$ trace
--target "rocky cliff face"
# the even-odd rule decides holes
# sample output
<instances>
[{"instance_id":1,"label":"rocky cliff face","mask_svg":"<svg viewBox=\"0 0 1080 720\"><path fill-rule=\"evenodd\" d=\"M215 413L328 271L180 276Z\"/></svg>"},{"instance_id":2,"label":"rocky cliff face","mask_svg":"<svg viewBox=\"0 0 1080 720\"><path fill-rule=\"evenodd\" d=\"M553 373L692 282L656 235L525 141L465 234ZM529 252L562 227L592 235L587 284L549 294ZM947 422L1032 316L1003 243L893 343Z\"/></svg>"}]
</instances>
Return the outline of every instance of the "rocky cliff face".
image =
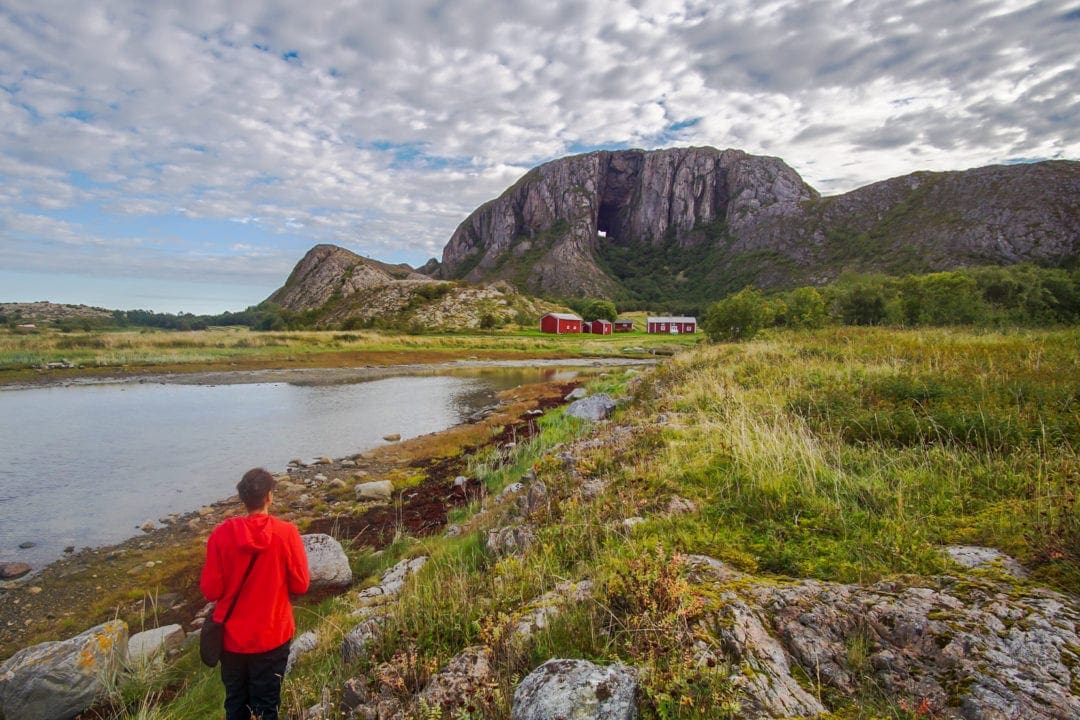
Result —
<instances>
[{"instance_id":1,"label":"rocky cliff face","mask_svg":"<svg viewBox=\"0 0 1080 720\"><path fill-rule=\"evenodd\" d=\"M293 312L311 312L314 316L312 323L322 327L334 327L376 325L401 329L460 330L518 322L531 322L555 306L519 294L503 282L474 288L453 282L441 282L414 271L406 265L389 265L362 257L343 248L331 245L318 245L311 249L296 266L283 287L273 293L267 300Z\"/></svg>"},{"instance_id":2,"label":"rocky cliff face","mask_svg":"<svg viewBox=\"0 0 1080 720\"><path fill-rule=\"evenodd\" d=\"M478 208L456 230L444 250L441 264L423 268L435 277L473 281L505 279L534 294L649 298L651 288L680 288L685 297L705 297L749 283L777 287L829 281L844 271L921 272L981 264L1006 264L1024 261L1056 265L1080 253L1080 162L1058 161L1027 165L989 167L954 173L921 173L882 182L839 196L824 199L781 160L714 148L685 148L654 151L603 151L565 158L535 168L499 197Z\"/></svg>"},{"instance_id":3,"label":"rocky cliff face","mask_svg":"<svg viewBox=\"0 0 1080 720\"><path fill-rule=\"evenodd\" d=\"M437 276L477 281L498 276L532 292L560 295L610 295L618 291L619 279L606 273L596 261L601 244L689 242L695 228L720 221L738 230L753 225L764 217L797 214L800 202L818 197L789 166L776 158L754 157L740 151L708 148L688 148L649 152L641 151L597 152L562 159L534 169L497 199L482 206L461 224L446 246Z\"/></svg>"}]
</instances>

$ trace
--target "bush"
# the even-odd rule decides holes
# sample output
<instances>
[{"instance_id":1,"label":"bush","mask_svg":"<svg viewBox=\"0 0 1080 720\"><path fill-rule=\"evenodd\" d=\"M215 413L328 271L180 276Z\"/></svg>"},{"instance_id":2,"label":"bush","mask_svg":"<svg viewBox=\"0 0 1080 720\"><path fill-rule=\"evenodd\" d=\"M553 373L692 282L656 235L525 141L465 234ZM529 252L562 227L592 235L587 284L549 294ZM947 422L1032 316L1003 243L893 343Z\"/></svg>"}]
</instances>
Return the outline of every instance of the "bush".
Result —
<instances>
[{"instance_id":1,"label":"bush","mask_svg":"<svg viewBox=\"0 0 1080 720\"><path fill-rule=\"evenodd\" d=\"M801 287L789 293L785 299L787 309L786 313L785 324L794 328L822 328L828 323L825 302L821 294L815 287Z\"/></svg>"},{"instance_id":2,"label":"bush","mask_svg":"<svg viewBox=\"0 0 1080 720\"><path fill-rule=\"evenodd\" d=\"M702 322L702 328L711 340L718 341L751 339L764 326L770 322L772 314L769 310L767 302L759 290L751 286L712 305L706 310Z\"/></svg>"}]
</instances>

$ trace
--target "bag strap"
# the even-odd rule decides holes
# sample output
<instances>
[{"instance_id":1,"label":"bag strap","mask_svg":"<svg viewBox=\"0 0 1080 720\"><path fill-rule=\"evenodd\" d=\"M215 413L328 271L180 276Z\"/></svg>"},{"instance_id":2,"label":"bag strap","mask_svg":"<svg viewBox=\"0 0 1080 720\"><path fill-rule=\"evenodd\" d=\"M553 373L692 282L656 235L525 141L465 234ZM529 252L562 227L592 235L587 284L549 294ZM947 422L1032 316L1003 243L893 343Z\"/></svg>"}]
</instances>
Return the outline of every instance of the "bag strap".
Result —
<instances>
[{"instance_id":1,"label":"bag strap","mask_svg":"<svg viewBox=\"0 0 1080 720\"><path fill-rule=\"evenodd\" d=\"M254 553L251 558L237 591L232 604L222 621L223 626L229 619L235 607L243 587L252 569L258 554L259 553Z\"/></svg>"}]
</instances>

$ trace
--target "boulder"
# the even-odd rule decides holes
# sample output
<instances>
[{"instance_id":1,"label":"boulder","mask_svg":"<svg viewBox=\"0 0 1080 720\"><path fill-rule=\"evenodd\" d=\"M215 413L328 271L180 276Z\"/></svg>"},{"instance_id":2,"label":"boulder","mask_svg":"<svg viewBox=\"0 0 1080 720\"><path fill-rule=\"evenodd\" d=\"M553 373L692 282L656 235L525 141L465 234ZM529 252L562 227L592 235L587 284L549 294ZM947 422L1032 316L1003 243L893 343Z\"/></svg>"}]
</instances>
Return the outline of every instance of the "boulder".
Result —
<instances>
[{"instance_id":1,"label":"boulder","mask_svg":"<svg viewBox=\"0 0 1080 720\"><path fill-rule=\"evenodd\" d=\"M27 574L32 570L31 566L25 563L17 562L12 562L8 563L0 563L0 580L6 580L19 578Z\"/></svg>"},{"instance_id":2,"label":"boulder","mask_svg":"<svg viewBox=\"0 0 1080 720\"><path fill-rule=\"evenodd\" d=\"M452 711L466 704L475 692L491 683L493 674L490 649L480 646L467 648L450 660L448 664L431 678L416 699L420 708L438 708L446 713L446 717L452 717Z\"/></svg>"},{"instance_id":3,"label":"boulder","mask_svg":"<svg viewBox=\"0 0 1080 720\"><path fill-rule=\"evenodd\" d=\"M568 394L564 397L564 401L568 402L578 400L584 398L588 395L588 391L582 387L578 387L573 390Z\"/></svg>"},{"instance_id":4,"label":"boulder","mask_svg":"<svg viewBox=\"0 0 1080 720\"><path fill-rule=\"evenodd\" d=\"M546 485L540 481L533 481L528 485L527 490L516 498L517 507L519 512L522 516L529 516L548 506L548 493Z\"/></svg>"},{"instance_id":5,"label":"boulder","mask_svg":"<svg viewBox=\"0 0 1080 720\"><path fill-rule=\"evenodd\" d=\"M21 720L69 720L92 705L105 689L105 682L124 662L127 646L128 629L124 622L116 620L95 627L67 640L46 642L20 650L0 666L0 710L5 718Z\"/></svg>"},{"instance_id":6,"label":"boulder","mask_svg":"<svg viewBox=\"0 0 1080 720\"><path fill-rule=\"evenodd\" d=\"M530 525L516 525L506 527L496 528L489 531L486 540L486 546L489 551L499 556L514 554L524 551L535 541L536 535L535 529Z\"/></svg>"},{"instance_id":7,"label":"boulder","mask_svg":"<svg viewBox=\"0 0 1080 720\"><path fill-rule=\"evenodd\" d=\"M580 419L592 421L597 421L607 418L614 410L616 405L613 399L605 393L599 393L574 402L566 409L566 415Z\"/></svg>"},{"instance_id":8,"label":"boulder","mask_svg":"<svg viewBox=\"0 0 1080 720\"><path fill-rule=\"evenodd\" d=\"M309 590L339 590L348 586L352 581L352 573L348 559L340 543L328 534L311 534L302 536L307 556L311 581Z\"/></svg>"},{"instance_id":9,"label":"boulder","mask_svg":"<svg viewBox=\"0 0 1080 720\"><path fill-rule=\"evenodd\" d=\"M292 641L285 671L286 675L289 672L299 657L316 649L318 642L318 638L315 632L309 631L298 636Z\"/></svg>"},{"instance_id":10,"label":"boulder","mask_svg":"<svg viewBox=\"0 0 1080 720\"><path fill-rule=\"evenodd\" d=\"M127 648L127 657L130 664L148 662L158 655L183 646L186 636L182 627L178 624L173 624L137 633L129 638Z\"/></svg>"},{"instance_id":11,"label":"boulder","mask_svg":"<svg viewBox=\"0 0 1080 720\"><path fill-rule=\"evenodd\" d=\"M384 480L382 481L373 481L358 484L355 488L356 498L358 501L387 500L391 498L394 489L392 481Z\"/></svg>"},{"instance_id":12,"label":"boulder","mask_svg":"<svg viewBox=\"0 0 1080 720\"><path fill-rule=\"evenodd\" d=\"M341 653L343 662L349 663L365 655L367 647L377 638L381 631L383 623L383 616L375 616L361 622L347 633L342 640Z\"/></svg>"},{"instance_id":13,"label":"boulder","mask_svg":"<svg viewBox=\"0 0 1080 720\"><path fill-rule=\"evenodd\" d=\"M526 676L514 692L511 713L511 720L548 720L552 718L573 718L581 720L633 720L638 717L634 699L637 688L637 678L629 667L618 664L604 667L582 660L554 659L546 662Z\"/></svg>"}]
</instances>

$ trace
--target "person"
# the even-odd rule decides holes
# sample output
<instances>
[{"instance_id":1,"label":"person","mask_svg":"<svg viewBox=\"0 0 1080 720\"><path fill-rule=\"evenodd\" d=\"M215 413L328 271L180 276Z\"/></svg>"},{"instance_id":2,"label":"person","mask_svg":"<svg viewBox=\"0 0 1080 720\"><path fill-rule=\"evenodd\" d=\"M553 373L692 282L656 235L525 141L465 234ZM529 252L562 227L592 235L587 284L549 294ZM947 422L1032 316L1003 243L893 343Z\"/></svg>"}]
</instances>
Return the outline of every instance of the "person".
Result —
<instances>
[{"instance_id":1,"label":"person","mask_svg":"<svg viewBox=\"0 0 1080 720\"><path fill-rule=\"evenodd\" d=\"M277 720L283 678L295 625L289 596L306 593L309 586L309 568L303 543L295 525L271 516L269 511L273 498L274 477L263 468L254 468L246 473L237 485L238 496L248 511L246 515L229 518L214 528L207 542L206 561L200 577L200 589L208 601L217 601L212 618L221 623L233 602L235 607L225 626L220 672L226 695L224 705L227 720L249 720L253 715L260 720ZM252 567L244 581L250 562Z\"/></svg>"}]
</instances>

